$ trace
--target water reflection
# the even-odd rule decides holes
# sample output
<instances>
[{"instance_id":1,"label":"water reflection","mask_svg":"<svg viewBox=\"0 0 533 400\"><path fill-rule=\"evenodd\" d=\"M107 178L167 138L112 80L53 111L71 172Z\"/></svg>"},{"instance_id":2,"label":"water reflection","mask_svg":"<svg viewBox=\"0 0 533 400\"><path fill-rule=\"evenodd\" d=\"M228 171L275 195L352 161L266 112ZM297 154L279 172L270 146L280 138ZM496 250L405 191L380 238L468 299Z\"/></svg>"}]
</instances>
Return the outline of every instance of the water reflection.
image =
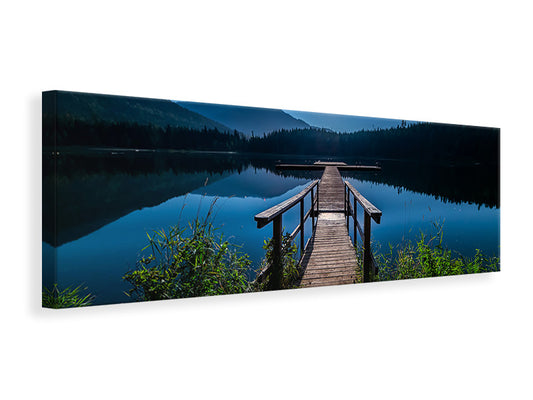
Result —
<instances>
[{"instance_id":1,"label":"water reflection","mask_svg":"<svg viewBox=\"0 0 533 400\"><path fill-rule=\"evenodd\" d=\"M134 267L140 251L147 243L146 232L164 228L177 223L184 224L205 212L211 203L216 200L215 223L230 241L241 246L257 268L264 252L261 247L264 240L271 236L271 225L258 230L252 216L299 192L310 180L320 177L320 171L275 171L275 164L279 162L311 162L315 160L303 158L299 160L274 157L252 158L236 154L211 154L140 152L94 152L62 153L57 157L43 156L43 264L55 258L56 268L43 269L43 284L48 285L56 279L61 286L86 284L96 296L96 304L130 301L123 293L129 288L121 276ZM372 237L384 246L416 237L420 229L427 232L435 221L444 223L446 245L470 256L478 247L489 255L499 254L499 184L496 172L480 166L419 166L383 160L381 172L343 174L357 189L383 212L382 224L373 226ZM290 231L297 225L299 216L296 207L283 216L283 226ZM57 201L57 237L54 237L53 214L53 201ZM310 220L305 229L307 239L310 232ZM56 179L56 193L49 185ZM54 167L58 173L54 179Z\"/></svg>"},{"instance_id":2,"label":"water reflection","mask_svg":"<svg viewBox=\"0 0 533 400\"><path fill-rule=\"evenodd\" d=\"M208 194L223 196L253 196L269 198L280 195L294 186L298 180L320 178L320 171L276 171L275 164L279 162L311 163L315 159L272 157L249 157L237 154L215 154L180 152L147 152L117 151L113 152L86 151L75 153L66 153L54 158L49 154L43 154L43 240L54 247L82 237L135 210L154 206L174 197L191 192L200 193L205 185L209 183ZM367 182L383 183L397 189L398 193L407 190L429 195L445 202L475 204L479 206L499 207L499 175L496 167L470 166L434 166L392 161L382 161L382 172L343 172L345 177ZM262 169L288 179L275 181L271 178L256 179L251 172ZM246 175L214 186L217 181L246 171ZM52 190L54 179L57 183L56 191ZM347 160L351 163L361 163L357 160Z\"/></svg>"}]
</instances>

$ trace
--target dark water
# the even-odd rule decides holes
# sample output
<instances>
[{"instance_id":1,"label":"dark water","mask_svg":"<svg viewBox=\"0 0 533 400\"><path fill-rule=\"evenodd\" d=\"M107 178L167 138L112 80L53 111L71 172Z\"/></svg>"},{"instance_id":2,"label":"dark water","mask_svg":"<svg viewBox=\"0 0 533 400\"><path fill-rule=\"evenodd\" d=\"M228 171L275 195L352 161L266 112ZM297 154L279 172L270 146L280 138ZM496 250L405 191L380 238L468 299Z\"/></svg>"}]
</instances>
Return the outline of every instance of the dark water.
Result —
<instances>
[{"instance_id":1,"label":"dark water","mask_svg":"<svg viewBox=\"0 0 533 400\"><path fill-rule=\"evenodd\" d=\"M49 265L55 253L57 280L60 287L84 284L96 296L95 304L131 301L124 293L130 287L120 278L129 270L134 268L141 250L147 243L146 233L178 224L184 225L198 215L203 216L215 199L215 224L230 242L241 245L257 268L264 253L262 242L272 235L271 225L258 230L253 219L254 215L298 193L306 184L320 176L320 172L290 171L277 172L274 167L277 162L312 162L316 159L265 157L252 158L235 154L124 152L118 150L114 152L62 152L56 157L43 153L43 265ZM372 226L372 239L386 249L389 243L396 244L408 239L415 239L420 232L434 233L433 222L444 227L444 241L447 246L467 256L472 256L478 248L488 255L499 255L499 239L500 221L498 168L476 165L450 165L432 166L382 160L382 172L349 173L345 176L363 195L383 212L381 224ZM284 227L291 232L298 223L299 211L296 207L283 216ZM53 268L43 268L43 284L49 286L54 281ZM56 172L57 191L53 192L54 168ZM56 230L52 227L56 203ZM306 240L310 232L310 221L306 225ZM365 161L343 160L352 163Z\"/></svg>"}]
</instances>

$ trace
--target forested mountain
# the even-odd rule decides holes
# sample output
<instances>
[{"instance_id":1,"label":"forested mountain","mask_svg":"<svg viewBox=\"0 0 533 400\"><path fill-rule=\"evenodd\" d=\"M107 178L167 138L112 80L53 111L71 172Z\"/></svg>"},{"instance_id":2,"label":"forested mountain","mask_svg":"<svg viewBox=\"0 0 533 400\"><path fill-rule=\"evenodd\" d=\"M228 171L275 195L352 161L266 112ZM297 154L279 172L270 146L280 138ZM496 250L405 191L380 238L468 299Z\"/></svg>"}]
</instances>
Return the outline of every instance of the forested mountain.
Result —
<instances>
[{"instance_id":1,"label":"forested mountain","mask_svg":"<svg viewBox=\"0 0 533 400\"><path fill-rule=\"evenodd\" d=\"M375 131L361 131L348 134L341 134L325 130L312 128L276 131L260 137L245 137L237 132L229 133L221 132L217 129L194 129L168 126L164 128L128 123L110 123L102 122L95 124L79 121L63 121L59 124L57 145L82 146L185 150L227 151L265 154L306 155L322 157L344 157L348 159L389 159L419 161L431 163L478 163L499 165L500 143L499 129L478 127L426 123Z\"/></svg>"},{"instance_id":2,"label":"forested mountain","mask_svg":"<svg viewBox=\"0 0 533 400\"><path fill-rule=\"evenodd\" d=\"M281 110L249 107L189 102L176 102L181 106L219 122L233 129L243 133L247 136L252 136L252 132L255 136L261 136L265 133L283 129L309 128L310 127L306 122L295 118Z\"/></svg>"},{"instance_id":3,"label":"forested mountain","mask_svg":"<svg viewBox=\"0 0 533 400\"><path fill-rule=\"evenodd\" d=\"M245 125L251 126L255 116L257 125L272 127L282 123L300 123L280 110L273 110L201 104L204 112L223 113L227 122L240 120L240 126L230 131L227 127L169 101L65 92L48 92L43 95L43 141L44 145L111 147L158 149L223 151L280 154L306 155L357 158L410 160L427 162L499 164L500 140L500 129L457 125L431 123L399 124L396 128L357 131L350 133L340 133L311 127L282 129L250 136L240 133Z\"/></svg>"},{"instance_id":4,"label":"forested mountain","mask_svg":"<svg viewBox=\"0 0 533 400\"><path fill-rule=\"evenodd\" d=\"M43 125L50 123L55 114L58 121L79 121L94 124L103 122L110 123L125 123L159 127L165 128L169 126L174 127L182 127L199 130L204 129L216 129L221 132L226 132L231 130L222 124L184 108L169 100L165 100L83 93L58 91L43 92Z\"/></svg>"},{"instance_id":5,"label":"forested mountain","mask_svg":"<svg viewBox=\"0 0 533 400\"><path fill-rule=\"evenodd\" d=\"M419 123L408 126L400 126L395 128L372 130L364 130L347 134L341 134L321 129L300 129L275 131L263 138L249 138L246 149L251 152L261 152L287 154L304 154L383 159L391 159L414 160L430 162L476 162L492 164L499 164L500 140L500 131L496 128L491 128L433 123Z\"/></svg>"}]
</instances>

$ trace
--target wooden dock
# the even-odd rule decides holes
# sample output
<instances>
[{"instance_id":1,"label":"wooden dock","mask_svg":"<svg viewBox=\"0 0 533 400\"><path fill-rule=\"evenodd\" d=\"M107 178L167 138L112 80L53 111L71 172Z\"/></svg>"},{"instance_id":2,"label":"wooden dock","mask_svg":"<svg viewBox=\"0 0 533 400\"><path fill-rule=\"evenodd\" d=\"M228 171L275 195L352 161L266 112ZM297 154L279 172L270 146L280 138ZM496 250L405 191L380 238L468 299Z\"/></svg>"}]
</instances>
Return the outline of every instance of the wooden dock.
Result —
<instances>
[{"instance_id":1,"label":"wooden dock","mask_svg":"<svg viewBox=\"0 0 533 400\"><path fill-rule=\"evenodd\" d=\"M337 167L335 166L326 166L318 186L318 195L319 199L318 206L318 213L324 212L345 213L344 183Z\"/></svg>"},{"instance_id":2,"label":"wooden dock","mask_svg":"<svg viewBox=\"0 0 533 400\"><path fill-rule=\"evenodd\" d=\"M335 164L339 170L346 171L377 171L381 170L381 167L377 165L373 166L363 165L347 165L344 163L334 163L319 162L312 164L279 164L275 167L280 170L322 170L326 165L330 164Z\"/></svg>"},{"instance_id":3,"label":"wooden dock","mask_svg":"<svg viewBox=\"0 0 533 400\"><path fill-rule=\"evenodd\" d=\"M349 236L345 221L345 217L343 213L328 213L319 213L315 233L310 240L306 247L302 258L300 264L303 270L303 274L299 286L303 287L348 284L362 282L362 275L353 244Z\"/></svg>"},{"instance_id":4,"label":"wooden dock","mask_svg":"<svg viewBox=\"0 0 533 400\"><path fill-rule=\"evenodd\" d=\"M299 265L301 273L298 285L304 287L346 284L371 281L375 272L370 246L370 231L371 219L380 224L381 212L367 200L350 184L342 180L339 169L349 167L342 163L321 162L310 165L313 169L320 168L324 170L321 179L313 182L297 195L255 216L259 229L273 221L274 261L258 275L258 280L264 279L266 275L270 274L270 289L280 288L282 272L281 268L281 238L283 213L297 204L300 204L300 223L291 234L292 241L299 233L301 254ZM304 226L308 216L312 218L313 233L307 244L304 244ZM358 260L355 245L358 232L363 242L363 260ZM357 220L357 204L362 205L364 212L364 230ZM304 209L304 198L310 194L311 204L307 214ZM349 233L349 216L353 221L353 242ZM357 166L361 169L379 169L379 167ZM283 164L282 169L290 169L290 165ZM353 206L349 198L353 197Z\"/></svg>"}]
</instances>

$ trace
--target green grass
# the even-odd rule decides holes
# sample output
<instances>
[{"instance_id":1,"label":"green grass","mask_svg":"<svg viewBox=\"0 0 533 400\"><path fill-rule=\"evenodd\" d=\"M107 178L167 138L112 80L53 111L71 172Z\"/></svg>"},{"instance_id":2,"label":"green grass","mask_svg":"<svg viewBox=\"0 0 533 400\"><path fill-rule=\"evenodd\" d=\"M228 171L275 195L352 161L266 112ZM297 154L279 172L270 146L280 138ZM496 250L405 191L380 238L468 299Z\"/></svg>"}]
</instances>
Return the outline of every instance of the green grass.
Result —
<instances>
[{"instance_id":1,"label":"green grass","mask_svg":"<svg viewBox=\"0 0 533 400\"><path fill-rule=\"evenodd\" d=\"M443 244L443 227L435 223L436 233L428 239L422 232L419 238L414 244L410 241L403 245L394 247L390 245L388 253L376 255L376 260L378 267L378 275L375 280L383 281L431 277L500 271L500 257L486 257L478 248L473 258L468 258L447 248Z\"/></svg>"},{"instance_id":2,"label":"green grass","mask_svg":"<svg viewBox=\"0 0 533 400\"><path fill-rule=\"evenodd\" d=\"M51 289L43 288L42 295L42 307L58 309L62 308L81 307L91 305L94 298L90 293L82 297L82 291L88 289L80 286L74 288L68 287L62 290L61 291L56 283Z\"/></svg>"},{"instance_id":3,"label":"green grass","mask_svg":"<svg viewBox=\"0 0 533 400\"><path fill-rule=\"evenodd\" d=\"M282 268L281 289L286 289L295 288L298 281L301 275L301 272L298 267L298 261L295 256L297 252L297 246L290 239L290 233L286 233L282 235L282 241L281 260ZM259 271L267 267L265 266L272 264L273 260L273 241L272 238L264 241L263 249L265 250L265 257L263 258ZM261 291L265 290L269 287L270 273L261 283L254 282L254 291Z\"/></svg>"},{"instance_id":4,"label":"green grass","mask_svg":"<svg viewBox=\"0 0 533 400\"><path fill-rule=\"evenodd\" d=\"M137 263L137 268L125 274L123 278L133 286L126 294L133 297L137 300L144 301L225 294L242 293L250 290L250 285L246 275L251 263L247 254L241 253L239 247L231 244L223 238L223 234L218 234L217 230L212 223L212 214L216 199L211 205L207 215L202 220L198 217L186 227L174 226L170 227L168 231L163 230L155 231L151 237L148 233L148 244L142 251L150 249L149 255L141 258Z\"/></svg>"}]
</instances>

